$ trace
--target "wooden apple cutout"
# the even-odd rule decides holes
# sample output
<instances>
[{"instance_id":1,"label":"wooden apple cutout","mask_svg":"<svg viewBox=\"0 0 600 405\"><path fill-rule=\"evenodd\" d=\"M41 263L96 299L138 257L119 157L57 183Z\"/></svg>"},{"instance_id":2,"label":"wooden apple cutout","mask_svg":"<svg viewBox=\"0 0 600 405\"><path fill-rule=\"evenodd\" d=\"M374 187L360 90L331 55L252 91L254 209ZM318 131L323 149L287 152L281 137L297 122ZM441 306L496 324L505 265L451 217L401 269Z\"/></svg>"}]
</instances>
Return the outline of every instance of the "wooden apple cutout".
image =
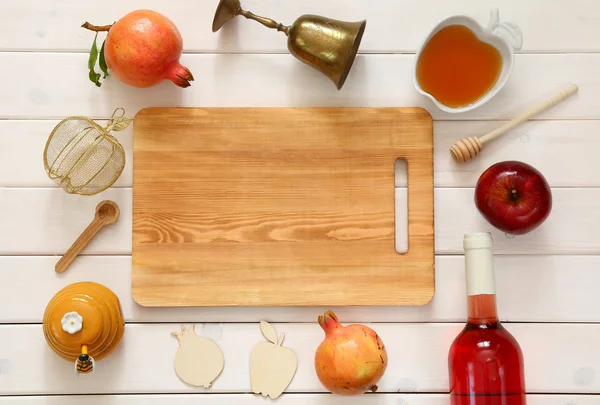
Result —
<instances>
[{"instance_id":1,"label":"wooden apple cutout","mask_svg":"<svg viewBox=\"0 0 600 405\"><path fill-rule=\"evenodd\" d=\"M282 347L285 334L283 332L278 340L274 327L265 321L261 321L260 326L262 333L270 342L261 342L254 346L251 352L250 361L250 374L252 390L256 394L260 394L275 399L287 388L294 376L297 368L297 356L291 349Z\"/></svg>"},{"instance_id":2,"label":"wooden apple cutout","mask_svg":"<svg viewBox=\"0 0 600 405\"><path fill-rule=\"evenodd\" d=\"M180 379L186 383L193 386L202 386L205 388L209 388L214 380L219 376L223 369L224 365L224 358L221 350L217 344L211 340L197 335L194 330L195 326L191 332L181 325L182 333L173 332L172 335L177 337L179 341L179 348L176 354L175 361L175 370Z\"/></svg>"}]
</instances>

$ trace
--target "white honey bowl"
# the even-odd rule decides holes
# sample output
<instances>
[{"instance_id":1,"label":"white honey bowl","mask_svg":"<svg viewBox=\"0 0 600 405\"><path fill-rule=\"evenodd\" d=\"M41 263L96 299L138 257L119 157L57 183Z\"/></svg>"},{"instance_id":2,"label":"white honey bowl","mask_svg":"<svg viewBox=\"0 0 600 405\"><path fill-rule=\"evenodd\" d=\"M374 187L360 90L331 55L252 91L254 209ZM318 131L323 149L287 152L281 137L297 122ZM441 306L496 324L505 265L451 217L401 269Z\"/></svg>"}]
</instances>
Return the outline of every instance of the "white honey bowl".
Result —
<instances>
[{"instance_id":1,"label":"white honey bowl","mask_svg":"<svg viewBox=\"0 0 600 405\"><path fill-rule=\"evenodd\" d=\"M523 36L519 27L512 23L499 21L499 10L493 7L487 27L483 27L473 19L467 16L461 15L449 17L442 21L430 32L417 52L413 66L412 78L416 90L421 94L429 98L440 110L450 113L460 113L472 110L484 104L494 97L503 87L508 80L512 72L514 63L514 52L521 49L523 40ZM499 51L502 58L502 70L493 88L482 97L473 103L466 106L458 107L450 107L443 104L430 94L422 89L417 79L417 65L422 51L432 37L442 29L451 25L462 25L468 28L476 35L478 39L493 46Z\"/></svg>"}]
</instances>

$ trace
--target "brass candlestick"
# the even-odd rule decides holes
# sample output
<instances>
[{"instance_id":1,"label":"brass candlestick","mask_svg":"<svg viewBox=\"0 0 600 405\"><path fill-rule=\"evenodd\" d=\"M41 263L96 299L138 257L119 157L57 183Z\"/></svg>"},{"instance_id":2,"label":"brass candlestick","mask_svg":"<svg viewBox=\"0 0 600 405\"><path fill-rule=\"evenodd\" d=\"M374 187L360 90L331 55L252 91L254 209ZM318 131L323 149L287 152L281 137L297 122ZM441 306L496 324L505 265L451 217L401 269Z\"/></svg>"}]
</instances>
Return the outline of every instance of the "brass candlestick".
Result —
<instances>
[{"instance_id":1,"label":"brass candlestick","mask_svg":"<svg viewBox=\"0 0 600 405\"><path fill-rule=\"evenodd\" d=\"M342 88L354 61L366 26L366 20L355 22L346 22L315 15L302 15L290 26L286 26L271 19L258 16L248 11L242 9L239 0L220 0L214 18L212 28L213 32L217 31L228 21L239 15L258 22L267 27L285 33L288 38L288 49L293 56L327 76L336 86L338 90Z\"/></svg>"}]
</instances>

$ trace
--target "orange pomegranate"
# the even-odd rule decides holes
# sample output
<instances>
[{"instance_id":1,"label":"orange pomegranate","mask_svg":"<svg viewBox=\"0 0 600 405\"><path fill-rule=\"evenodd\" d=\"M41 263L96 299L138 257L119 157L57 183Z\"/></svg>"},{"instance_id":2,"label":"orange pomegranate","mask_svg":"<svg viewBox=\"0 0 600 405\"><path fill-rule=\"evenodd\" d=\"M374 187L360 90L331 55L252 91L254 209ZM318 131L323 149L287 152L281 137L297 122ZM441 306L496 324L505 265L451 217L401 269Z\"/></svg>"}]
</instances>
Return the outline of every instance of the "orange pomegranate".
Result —
<instances>
[{"instance_id":1,"label":"orange pomegranate","mask_svg":"<svg viewBox=\"0 0 600 405\"><path fill-rule=\"evenodd\" d=\"M374 330L366 326L358 324L343 326L339 323L337 316L331 311L327 311L324 315L319 316L318 321L325 332L325 338L317 349L315 357L315 367L317 375L322 384L332 393L340 395L356 395L371 391L375 392L377 388L377 383L383 375L387 367L388 359L386 349L381 339Z\"/></svg>"},{"instance_id":2,"label":"orange pomegranate","mask_svg":"<svg viewBox=\"0 0 600 405\"><path fill-rule=\"evenodd\" d=\"M105 58L106 65L118 79L127 84L137 87L150 87L165 79L171 80L179 87L188 87L194 78L190 70L179 63L183 47L182 37L173 22L160 13L150 10L136 10L124 16L111 26L96 27L86 22L82 27L96 31L109 31L100 53L101 69Z\"/></svg>"}]
</instances>

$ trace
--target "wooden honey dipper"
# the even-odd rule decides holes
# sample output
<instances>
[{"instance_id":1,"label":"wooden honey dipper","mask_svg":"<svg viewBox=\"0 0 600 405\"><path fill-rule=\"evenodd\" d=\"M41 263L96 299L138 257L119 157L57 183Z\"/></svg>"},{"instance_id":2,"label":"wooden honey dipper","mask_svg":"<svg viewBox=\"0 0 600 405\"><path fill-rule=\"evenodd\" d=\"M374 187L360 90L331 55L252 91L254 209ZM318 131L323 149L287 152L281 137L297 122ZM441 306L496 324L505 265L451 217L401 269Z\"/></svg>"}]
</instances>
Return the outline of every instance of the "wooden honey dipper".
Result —
<instances>
[{"instance_id":1,"label":"wooden honey dipper","mask_svg":"<svg viewBox=\"0 0 600 405\"><path fill-rule=\"evenodd\" d=\"M534 116L550 108L574 94L578 91L578 85L572 84L559 93L536 106L524 113L514 118L504 125L480 137L470 137L462 139L453 145L450 149L452 156L456 162L461 163L471 160L479 154L485 144L493 140Z\"/></svg>"}]
</instances>

